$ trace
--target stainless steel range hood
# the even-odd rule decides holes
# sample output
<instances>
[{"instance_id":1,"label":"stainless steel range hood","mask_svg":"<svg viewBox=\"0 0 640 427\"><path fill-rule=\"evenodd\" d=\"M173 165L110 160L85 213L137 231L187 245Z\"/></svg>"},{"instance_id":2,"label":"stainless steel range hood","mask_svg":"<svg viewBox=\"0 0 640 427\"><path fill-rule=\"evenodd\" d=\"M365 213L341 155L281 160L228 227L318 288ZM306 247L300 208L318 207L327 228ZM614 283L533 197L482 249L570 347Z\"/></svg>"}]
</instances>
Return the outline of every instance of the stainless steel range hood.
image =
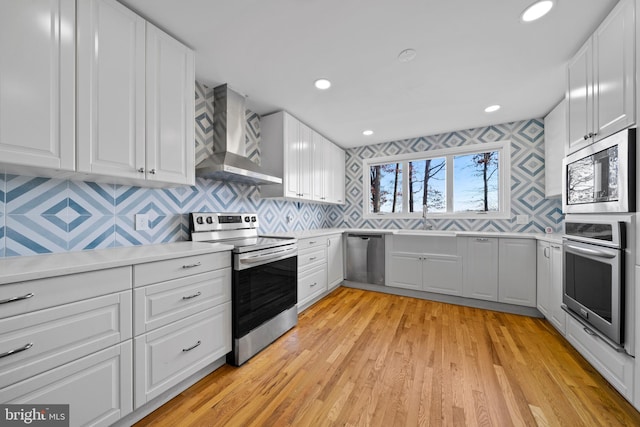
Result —
<instances>
[{"instance_id":1,"label":"stainless steel range hood","mask_svg":"<svg viewBox=\"0 0 640 427\"><path fill-rule=\"evenodd\" d=\"M245 98L225 85L214 87L214 108L213 121L214 125L213 146L213 154L196 166L196 176L225 181L231 181L254 185L265 184L282 184L281 178L264 173L258 165L246 157L245 128L246 124L245 107Z\"/></svg>"}]
</instances>

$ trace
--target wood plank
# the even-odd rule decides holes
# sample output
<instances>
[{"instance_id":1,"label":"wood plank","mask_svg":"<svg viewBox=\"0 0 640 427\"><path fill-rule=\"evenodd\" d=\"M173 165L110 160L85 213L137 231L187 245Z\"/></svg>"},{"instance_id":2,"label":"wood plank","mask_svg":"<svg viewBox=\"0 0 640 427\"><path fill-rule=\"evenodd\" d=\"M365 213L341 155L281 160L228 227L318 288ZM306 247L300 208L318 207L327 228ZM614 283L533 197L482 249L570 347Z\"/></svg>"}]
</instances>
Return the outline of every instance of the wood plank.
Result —
<instances>
[{"instance_id":1,"label":"wood plank","mask_svg":"<svg viewBox=\"0 0 640 427\"><path fill-rule=\"evenodd\" d=\"M298 326L239 368L225 365L139 422L137 426L232 426L236 425L319 426L383 426L454 425L477 426L528 425L640 425L640 414L623 398L544 320L348 288L340 288L300 315Z\"/></svg>"}]
</instances>

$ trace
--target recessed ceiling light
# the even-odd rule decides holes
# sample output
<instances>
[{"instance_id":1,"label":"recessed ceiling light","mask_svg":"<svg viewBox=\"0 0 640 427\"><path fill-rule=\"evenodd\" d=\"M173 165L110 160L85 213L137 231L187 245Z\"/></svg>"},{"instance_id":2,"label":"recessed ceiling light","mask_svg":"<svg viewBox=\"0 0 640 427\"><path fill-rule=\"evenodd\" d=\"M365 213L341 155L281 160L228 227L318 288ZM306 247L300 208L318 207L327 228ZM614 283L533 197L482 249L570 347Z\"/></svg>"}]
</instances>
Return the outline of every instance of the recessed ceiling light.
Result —
<instances>
[{"instance_id":1,"label":"recessed ceiling light","mask_svg":"<svg viewBox=\"0 0 640 427\"><path fill-rule=\"evenodd\" d=\"M314 82L316 88L321 90L325 90L331 87L331 82L327 79L322 78L317 80Z\"/></svg>"},{"instance_id":2,"label":"recessed ceiling light","mask_svg":"<svg viewBox=\"0 0 640 427\"><path fill-rule=\"evenodd\" d=\"M401 62L409 62L413 60L416 56L416 51L413 49L409 48L404 50L400 52L398 56L398 60Z\"/></svg>"},{"instance_id":3,"label":"recessed ceiling light","mask_svg":"<svg viewBox=\"0 0 640 427\"><path fill-rule=\"evenodd\" d=\"M500 109L501 107L502 106L495 104L497 105L493 105L486 107L484 111L488 113L494 112Z\"/></svg>"},{"instance_id":4,"label":"recessed ceiling light","mask_svg":"<svg viewBox=\"0 0 640 427\"><path fill-rule=\"evenodd\" d=\"M371 130L365 130L361 133L366 136L370 136L374 134L375 133Z\"/></svg>"},{"instance_id":5,"label":"recessed ceiling light","mask_svg":"<svg viewBox=\"0 0 640 427\"><path fill-rule=\"evenodd\" d=\"M541 18L545 15L551 10L554 5L554 0L544 0L542 1L538 1L527 8L525 10L521 15L521 20L524 22L531 22Z\"/></svg>"}]
</instances>

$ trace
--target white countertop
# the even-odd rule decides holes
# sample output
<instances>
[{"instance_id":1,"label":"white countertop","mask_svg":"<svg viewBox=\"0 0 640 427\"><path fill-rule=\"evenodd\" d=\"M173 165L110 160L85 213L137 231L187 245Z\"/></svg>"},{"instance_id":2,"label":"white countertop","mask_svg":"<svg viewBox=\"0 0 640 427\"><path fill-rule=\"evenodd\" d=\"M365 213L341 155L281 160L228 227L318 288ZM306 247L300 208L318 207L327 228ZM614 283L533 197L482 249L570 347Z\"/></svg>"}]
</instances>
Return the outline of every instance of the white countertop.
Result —
<instances>
[{"instance_id":1,"label":"white countertop","mask_svg":"<svg viewBox=\"0 0 640 427\"><path fill-rule=\"evenodd\" d=\"M125 247L41 255L4 258L0 262L0 285L10 283L49 277L78 273L92 270L110 268L143 263L223 251L231 251L234 246L225 244L184 241L162 244Z\"/></svg>"},{"instance_id":2,"label":"white countertop","mask_svg":"<svg viewBox=\"0 0 640 427\"><path fill-rule=\"evenodd\" d=\"M294 237L299 239L317 237L327 235L346 233L376 233L398 235L432 236L471 237L490 237L513 238L521 238L541 240L553 243L562 243L562 234L558 233L545 234L541 233L496 232L468 231L444 230L424 230L402 229L354 229L328 228L326 229L317 229L274 233L266 235L275 236L279 236Z\"/></svg>"}]
</instances>

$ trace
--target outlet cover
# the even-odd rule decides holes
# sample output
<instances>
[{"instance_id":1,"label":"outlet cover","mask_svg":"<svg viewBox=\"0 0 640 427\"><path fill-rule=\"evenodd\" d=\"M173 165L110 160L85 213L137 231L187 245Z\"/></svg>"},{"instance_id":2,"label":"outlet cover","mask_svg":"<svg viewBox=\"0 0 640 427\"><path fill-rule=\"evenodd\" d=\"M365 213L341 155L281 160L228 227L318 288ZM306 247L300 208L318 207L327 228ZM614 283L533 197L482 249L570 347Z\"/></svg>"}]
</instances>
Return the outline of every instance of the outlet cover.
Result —
<instances>
[{"instance_id":1,"label":"outlet cover","mask_svg":"<svg viewBox=\"0 0 640 427\"><path fill-rule=\"evenodd\" d=\"M523 225L528 224L529 222L529 215L517 215L516 218L516 224Z\"/></svg>"},{"instance_id":2,"label":"outlet cover","mask_svg":"<svg viewBox=\"0 0 640 427\"><path fill-rule=\"evenodd\" d=\"M149 218L148 214L136 214L135 217L135 230L137 231L141 231L148 230L149 228Z\"/></svg>"}]
</instances>

